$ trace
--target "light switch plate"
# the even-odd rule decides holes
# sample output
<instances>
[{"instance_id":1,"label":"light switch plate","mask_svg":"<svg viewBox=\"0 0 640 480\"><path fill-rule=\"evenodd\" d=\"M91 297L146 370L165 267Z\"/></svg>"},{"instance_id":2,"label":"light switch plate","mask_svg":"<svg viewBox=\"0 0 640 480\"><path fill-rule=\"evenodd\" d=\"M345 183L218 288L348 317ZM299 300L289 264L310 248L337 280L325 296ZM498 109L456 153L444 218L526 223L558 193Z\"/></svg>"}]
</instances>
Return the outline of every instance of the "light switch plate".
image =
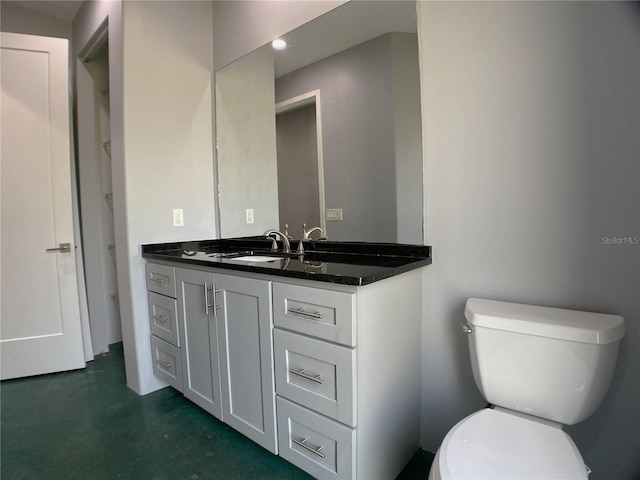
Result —
<instances>
[{"instance_id":1,"label":"light switch plate","mask_svg":"<svg viewBox=\"0 0 640 480\"><path fill-rule=\"evenodd\" d=\"M254 209L250 208L247 208L246 211L246 224L253 224L254 222Z\"/></svg>"},{"instance_id":2,"label":"light switch plate","mask_svg":"<svg viewBox=\"0 0 640 480\"><path fill-rule=\"evenodd\" d=\"M326 209L325 217L327 221L342 221L343 219L343 212L342 208L333 208L329 209Z\"/></svg>"}]
</instances>

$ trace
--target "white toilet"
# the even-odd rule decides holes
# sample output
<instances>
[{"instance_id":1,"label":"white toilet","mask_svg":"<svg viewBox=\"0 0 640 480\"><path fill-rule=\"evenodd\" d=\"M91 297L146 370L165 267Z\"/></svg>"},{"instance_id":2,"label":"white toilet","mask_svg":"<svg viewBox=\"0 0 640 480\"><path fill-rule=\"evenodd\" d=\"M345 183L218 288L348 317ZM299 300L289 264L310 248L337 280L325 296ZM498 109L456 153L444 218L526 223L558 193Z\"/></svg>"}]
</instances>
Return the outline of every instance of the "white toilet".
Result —
<instances>
[{"instance_id":1,"label":"white toilet","mask_svg":"<svg viewBox=\"0 0 640 480\"><path fill-rule=\"evenodd\" d=\"M484 397L493 407L480 410L462 420L449 431L437 452L430 471L429 480L466 479L586 479L590 473L573 441L562 429L562 425L572 425L586 419L598 408L609 387L616 361L620 340L625 334L624 320L620 316L591 313L478 299L467 300L465 316L468 322L464 327L468 335L474 379Z\"/></svg>"}]
</instances>

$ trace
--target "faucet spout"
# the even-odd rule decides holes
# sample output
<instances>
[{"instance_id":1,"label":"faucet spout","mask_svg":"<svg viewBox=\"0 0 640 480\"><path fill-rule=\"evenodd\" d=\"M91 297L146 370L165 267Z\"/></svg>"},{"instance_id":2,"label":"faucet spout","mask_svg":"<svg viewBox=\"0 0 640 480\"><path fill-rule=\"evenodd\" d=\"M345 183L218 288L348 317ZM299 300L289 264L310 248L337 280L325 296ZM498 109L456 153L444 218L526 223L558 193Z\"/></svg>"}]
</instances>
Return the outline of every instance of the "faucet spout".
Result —
<instances>
[{"instance_id":1,"label":"faucet spout","mask_svg":"<svg viewBox=\"0 0 640 480\"><path fill-rule=\"evenodd\" d=\"M298 243L297 253L301 256L304 252L304 248L303 243L311 240L310 237L311 234L318 231L322 237L323 232L324 234L322 227L314 227L308 230L306 228L306 224L303 224L303 237Z\"/></svg>"},{"instance_id":2,"label":"faucet spout","mask_svg":"<svg viewBox=\"0 0 640 480\"><path fill-rule=\"evenodd\" d=\"M275 229L269 229L264 232L263 236L273 239L270 235L278 235L283 243L283 253L290 253L291 251L290 247L290 243L287 235ZM275 240L274 243L275 245Z\"/></svg>"}]
</instances>

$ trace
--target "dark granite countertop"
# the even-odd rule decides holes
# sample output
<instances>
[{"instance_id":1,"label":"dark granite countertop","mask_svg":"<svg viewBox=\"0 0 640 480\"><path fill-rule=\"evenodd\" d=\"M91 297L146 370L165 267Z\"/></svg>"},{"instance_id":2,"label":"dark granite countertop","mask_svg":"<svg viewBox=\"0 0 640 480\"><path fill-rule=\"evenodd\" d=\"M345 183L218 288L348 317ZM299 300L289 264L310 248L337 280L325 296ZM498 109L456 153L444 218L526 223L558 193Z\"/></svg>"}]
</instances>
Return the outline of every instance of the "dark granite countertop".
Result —
<instances>
[{"instance_id":1,"label":"dark granite countertop","mask_svg":"<svg viewBox=\"0 0 640 480\"><path fill-rule=\"evenodd\" d=\"M283 254L281 250L282 245L279 241L280 252L270 252L271 241L260 236L213 240L192 241L142 245L142 257L149 259L154 259L240 271L350 285L365 285L431 264L431 246L384 243L354 242L312 241L304 243L305 254L299 257L296 253ZM234 259L237 254L248 255L270 256L277 257L272 261L258 262ZM298 241L291 241L291 250L295 252Z\"/></svg>"}]
</instances>

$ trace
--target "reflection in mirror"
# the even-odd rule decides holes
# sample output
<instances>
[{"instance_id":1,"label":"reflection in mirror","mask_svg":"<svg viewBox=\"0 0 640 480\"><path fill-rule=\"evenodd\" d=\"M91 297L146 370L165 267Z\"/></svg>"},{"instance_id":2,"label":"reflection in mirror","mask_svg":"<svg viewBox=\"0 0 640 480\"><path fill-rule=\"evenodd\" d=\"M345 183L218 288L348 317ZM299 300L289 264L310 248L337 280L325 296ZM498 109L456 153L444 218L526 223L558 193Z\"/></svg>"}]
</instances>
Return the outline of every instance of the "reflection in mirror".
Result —
<instances>
[{"instance_id":1,"label":"reflection in mirror","mask_svg":"<svg viewBox=\"0 0 640 480\"><path fill-rule=\"evenodd\" d=\"M220 225L221 237L258 235L269 228L289 226L289 233L295 240L302 237L303 222L309 227L321 226L330 240L390 242L422 244L422 146L418 56L414 2L359 1L348 3L285 35L286 49L275 52L269 44L216 72L216 108ZM249 223L248 209L253 211L253 223Z\"/></svg>"}]
</instances>

